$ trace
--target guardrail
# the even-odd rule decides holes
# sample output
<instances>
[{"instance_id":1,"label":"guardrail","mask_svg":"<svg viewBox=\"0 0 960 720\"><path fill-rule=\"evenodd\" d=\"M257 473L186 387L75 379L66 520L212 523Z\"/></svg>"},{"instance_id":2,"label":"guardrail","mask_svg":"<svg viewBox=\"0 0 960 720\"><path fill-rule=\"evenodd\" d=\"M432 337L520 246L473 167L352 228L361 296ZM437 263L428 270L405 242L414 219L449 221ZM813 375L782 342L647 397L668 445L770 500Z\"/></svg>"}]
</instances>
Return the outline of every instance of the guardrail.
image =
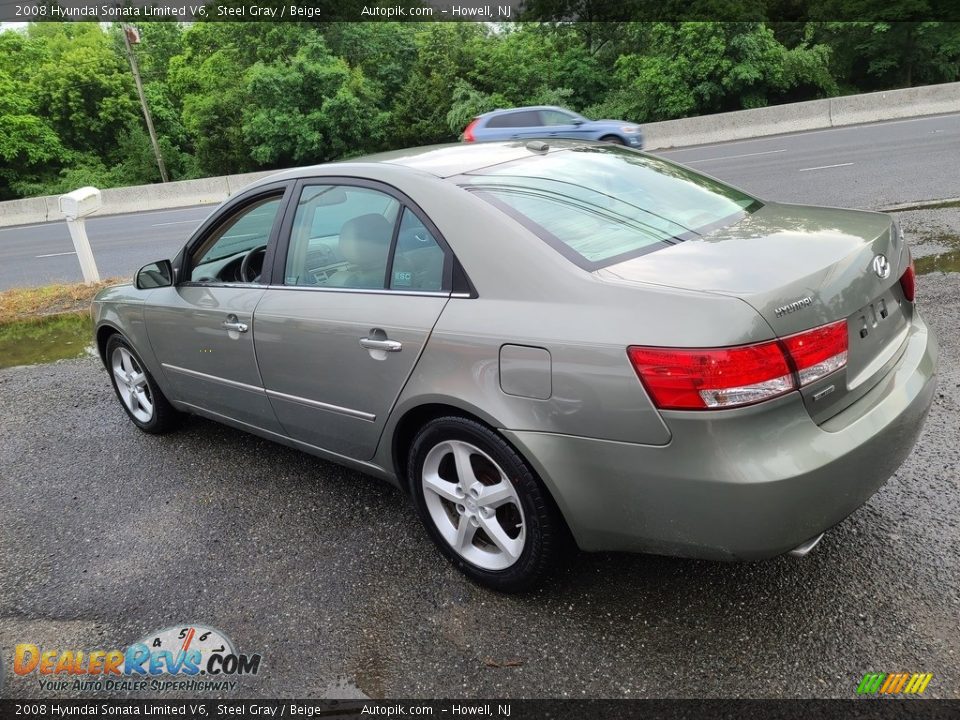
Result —
<instances>
[{"instance_id":1,"label":"guardrail","mask_svg":"<svg viewBox=\"0 0 960 720\"><path fill-rule=\"evenodd\" d=\"M854 95L652 123L643 125L645 148L653 150L746 139L800 131L822 129L862 123L955 112L960 112L960 82ZM103 208L98 215L119 214L218 203L244 186L273 172L269 171L103 190ZM0 203L0 227L42 223L62 219L57 206L57 196L44 196Z\"/></svg>"},{"instance_id":2,"label":"guardrail","mask_svg":"<svg viewBox=\"0 0 960 720\"><path fill-rule=\"evenodd\" d=\"M102 190L103 207L96 216L120 214L219 203L235 192L256 180L276 172L276 171L261 172L179 181L161 184L121 187ZM63 220L63 215L59 212L58 195L0 202L0 227L34 224Z\"/></svg>"},{"instance_id":3,"label":"guardrail","mask_svg":"<svg viewBox=\"0 0 960 720\"><path fill-rule=\"evenodd\" d=\"M643 125L645 149L653 150L746 139L800 131L820 129L887 120L955 112L960 111L960 82L854 95L652 123Z\"/></svg>"}]
</instances>

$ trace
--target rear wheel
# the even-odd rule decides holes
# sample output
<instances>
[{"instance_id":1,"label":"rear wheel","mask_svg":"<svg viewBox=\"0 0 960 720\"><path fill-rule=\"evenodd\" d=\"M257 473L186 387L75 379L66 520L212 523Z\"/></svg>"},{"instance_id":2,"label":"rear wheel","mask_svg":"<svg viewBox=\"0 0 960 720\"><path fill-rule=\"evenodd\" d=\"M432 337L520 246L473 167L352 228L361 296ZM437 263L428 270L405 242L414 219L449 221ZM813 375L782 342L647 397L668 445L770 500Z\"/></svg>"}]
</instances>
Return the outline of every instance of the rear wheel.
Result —
<instances>
[{"instance_id":1,"label":"rear wheel","mask_svg":"<svg viewBox=\"0 0 960 720\"><path fill-rule=\"evenodd\" d=\"M107 342L105 355L107 360L111 381L118 398L127 414L137 427L147 433L158 434L168 432L176 427L180 419L180 414L169 403L131 345L120 334L114 334Z\"/></svg>"},{"instance_id":2,"label":"rear wheel","mask_svg":"<svg viewBox=\"0 0 960 720\"><path fill-rule=\"evenodd\" d=\"M463 572L477 582L501 591L514 592L530 589L542 581L558 560L564 528L563 522L541 484L521 457L497 434L479 423L461 417L442 417L429 422L415 438L408 457L408 475L418 512L429 533L444 554Z\"/></svg>"}]
</instances>

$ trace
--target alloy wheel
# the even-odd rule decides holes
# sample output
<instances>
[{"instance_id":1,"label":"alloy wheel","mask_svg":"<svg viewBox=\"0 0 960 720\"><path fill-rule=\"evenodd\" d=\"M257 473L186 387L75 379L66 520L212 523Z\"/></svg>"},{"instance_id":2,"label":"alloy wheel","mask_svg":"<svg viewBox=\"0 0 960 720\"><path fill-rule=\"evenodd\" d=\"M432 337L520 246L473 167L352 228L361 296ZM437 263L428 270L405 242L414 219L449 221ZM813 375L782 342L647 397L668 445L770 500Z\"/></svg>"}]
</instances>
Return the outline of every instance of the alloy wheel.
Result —
<instances>
[{"instance_id":1,"label":"alloy wheel","mask_svg":"<svg viewBox=\"0 0 960 720\"><path fill-rule=\"evenodd\" d=\"M434 445L424 460L421 479L426 507L434 524L446 542L465 560L482 569L496 571L508 568L518 560L523 552L526 538L524 514L516 489L504 470L487 454L474 445L458 440L447 440Z\"/></svg>"},{"instance_id":2,"label":"alloy wheel","mask_svg":"<svg viewBox=\"0 0 960 720\"><path fill-rule=\"evenodd\" d=\"M141 422L147 423L152 419L154 411L154 404L146 374L133 354L126 347L120 346L114 349L111 359L112 370L118 392L122 400L132 416Z\"/></svg>"}]
</instances>

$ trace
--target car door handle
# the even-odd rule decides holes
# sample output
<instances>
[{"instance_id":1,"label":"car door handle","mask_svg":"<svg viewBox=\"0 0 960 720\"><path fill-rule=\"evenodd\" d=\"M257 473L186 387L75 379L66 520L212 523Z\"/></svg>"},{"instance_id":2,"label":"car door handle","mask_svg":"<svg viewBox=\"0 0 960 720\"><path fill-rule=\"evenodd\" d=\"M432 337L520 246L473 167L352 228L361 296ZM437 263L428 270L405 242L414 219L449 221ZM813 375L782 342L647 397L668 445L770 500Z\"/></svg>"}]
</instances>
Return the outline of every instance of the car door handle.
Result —
<instances>
[{"instance_id":1,"label":"car door handle","mask_svg":"<svg viewBox=\"0 0 960 720\"><path fill-rule=\"evenodd\" d=\"M248 330L248 325L245 323L234 321L224 321L222 325L226 330L231 331L235 331L241 333L246 333Z\"/></svg>"},{"instance_id":2,"label":"car door handle","mask_svg":"<svg viewBox=\"0 0 960 720\"><path fill-rule=\"evenodd\" d=\"M378 350L382 350L388 352L398 352L402 350L402 343L393 340L366 338L361 338L359 342L361 346L367 349Z\"/></svg>"}]
</instances>

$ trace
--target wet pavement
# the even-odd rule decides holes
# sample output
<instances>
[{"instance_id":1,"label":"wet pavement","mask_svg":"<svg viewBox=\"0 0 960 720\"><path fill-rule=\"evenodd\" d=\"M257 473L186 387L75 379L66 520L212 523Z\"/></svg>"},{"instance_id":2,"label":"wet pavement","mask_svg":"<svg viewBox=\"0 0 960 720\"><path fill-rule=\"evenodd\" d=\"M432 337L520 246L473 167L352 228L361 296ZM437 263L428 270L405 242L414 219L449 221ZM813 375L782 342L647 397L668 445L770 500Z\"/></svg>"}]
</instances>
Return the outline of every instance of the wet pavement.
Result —
<instances>
[{"instance_id":1,"label":"wet pavement","mask_svg":"<svg viewBox=\"0 0 960 720\"><path fill-rule=\"evenodd\" d=\"M902 468L867 504L830 533L808 557L733 564L614 554L577 555L542 592L506 597L475 586L450 567L432 546L401 492L375 480L212 422L192 418L175 434L155 438L136 431L121 409L97 360L90 358L0 370L0 646L4 669L3 694L14 697L77 696L77 690L40 691L37 676L15 677L11 671L13 647L20 642L61 649L120 649L156 630L183 623L203 623L226 632L240 651L264 656L260 674L238 679L233 697L852 697L865 672L931 672L934 676L924 697L960 697L960 333L960 275L936 271L918 279L918 303L943 346L938 393L920 441Z\"/></svg>"}]
</instances>

